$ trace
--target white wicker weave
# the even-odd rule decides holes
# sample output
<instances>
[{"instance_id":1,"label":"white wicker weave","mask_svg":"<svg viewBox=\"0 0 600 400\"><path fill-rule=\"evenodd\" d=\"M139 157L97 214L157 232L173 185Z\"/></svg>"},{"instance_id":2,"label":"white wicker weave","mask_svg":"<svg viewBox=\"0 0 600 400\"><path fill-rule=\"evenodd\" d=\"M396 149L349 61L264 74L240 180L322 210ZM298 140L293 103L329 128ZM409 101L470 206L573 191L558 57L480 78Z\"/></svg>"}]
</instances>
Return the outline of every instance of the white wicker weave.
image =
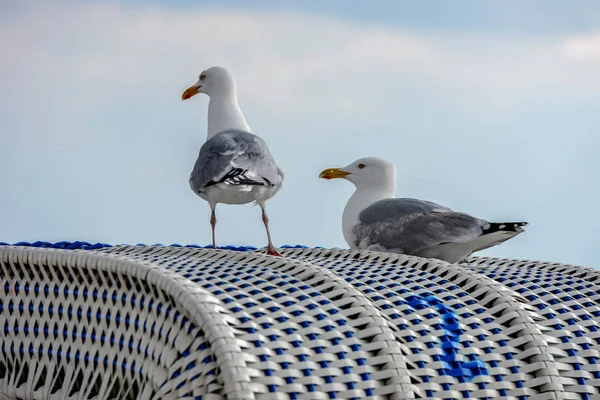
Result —
<instances>
[{"instance_id":1,"label":"white wicker weave","mask_svg":"<svg viewBox=\"0 0 600 400\"><path fill-rule=\"evenodd\" d=\"M420 398L600 399L600 271L567 265L474 257L459 267L438 261L391 254L321 249L285 249L283 259L262 254L177 247L121 246L94 251L41 249L1 246L0 251L0 346L0 399L359 399L363 398L394 399Z\"/></svg>"}]
</instances>

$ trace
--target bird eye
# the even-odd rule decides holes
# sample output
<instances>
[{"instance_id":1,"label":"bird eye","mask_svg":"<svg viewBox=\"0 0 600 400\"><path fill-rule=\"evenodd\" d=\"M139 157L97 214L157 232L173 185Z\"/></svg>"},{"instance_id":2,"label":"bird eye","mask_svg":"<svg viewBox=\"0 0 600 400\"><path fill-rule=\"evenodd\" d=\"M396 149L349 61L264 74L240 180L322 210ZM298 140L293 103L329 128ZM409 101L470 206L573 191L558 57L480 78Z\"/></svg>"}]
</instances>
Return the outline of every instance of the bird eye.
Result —
<instances>
[{"instance_id":1,"label":"bird eye","mask_svg":"<svg viewBox=\"0 0 600 400\"><path fill-rule=\"evenodd\" d=\"M362 164L362 163L358 165L359 170L360 169L364 169L365 168L365 164Z\"/></svg>"},{"instance_id":2,"label":"bird eye","mask_svg":"<svg viewBox=\"0 0 600 400\"><path fill-rule=\"evenodd\" d=\"M207 77L203 74L201 74L199 78L201 80L203 80Z\"/></svg>"}]
</instances>

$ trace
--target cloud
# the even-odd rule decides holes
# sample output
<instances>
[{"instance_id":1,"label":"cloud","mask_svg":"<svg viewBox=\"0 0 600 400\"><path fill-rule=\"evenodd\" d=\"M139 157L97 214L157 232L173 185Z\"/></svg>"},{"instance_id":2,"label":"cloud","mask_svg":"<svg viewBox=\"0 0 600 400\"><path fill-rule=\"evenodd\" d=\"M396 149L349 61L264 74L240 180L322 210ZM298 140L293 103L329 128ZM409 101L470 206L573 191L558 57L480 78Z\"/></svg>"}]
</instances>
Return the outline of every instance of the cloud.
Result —
<instances>
[{"instance_id":1,"label":"cloud","mask_svg":"<svg viewBox=\"0 0 600 400\"><path fill-rule=\"evenodd\" d=\"M600 60L600 33L595 35L583 36L566 39L563 43L563 47L566 55L571 58L577 60L584 60L588 61L595 60Z\"/></svg>"},{"instance_id":2,"label":"cloud","mask_svg":"<svg viewBox=\"0 0 600 400\"><path fill-rule=\"evenodd\" d=\"M374 110L386 105L376 99L410 90L457 91L470 102L477 98L481 108L520 106L524 102L542 100L549 91L558 95L574 91L594 92L600 89L600 82L595 72L600 66L598 36L568 38L468 36L464 34L419 34L313 16L288 13L243 13L201 9L136 8L120 6L114 3L59 5L35 7L3 24L0 33L12 39L1 44L5 61L0 67L0 74L16 78L20 85L31 88L42 83L58 90L51 82L63 84L65 80L81 84L100 102L113 98L117 89L122 96L129 97L142 92L166 92L183 85L207 66L221 64L232 67L241 84L241 91L262 107L292 114L295 105L313 105L311 112L321 112L326 101L334 108L328 112L343 113L364 109L365 104L352 99L371 97ZM514 104L510 98L514 91L527 91L524 98ZM428 82L428 86L411 88L410 81ZM592 60L584 66L578 61L583 58Z\"/></svg>"}]
</instances>

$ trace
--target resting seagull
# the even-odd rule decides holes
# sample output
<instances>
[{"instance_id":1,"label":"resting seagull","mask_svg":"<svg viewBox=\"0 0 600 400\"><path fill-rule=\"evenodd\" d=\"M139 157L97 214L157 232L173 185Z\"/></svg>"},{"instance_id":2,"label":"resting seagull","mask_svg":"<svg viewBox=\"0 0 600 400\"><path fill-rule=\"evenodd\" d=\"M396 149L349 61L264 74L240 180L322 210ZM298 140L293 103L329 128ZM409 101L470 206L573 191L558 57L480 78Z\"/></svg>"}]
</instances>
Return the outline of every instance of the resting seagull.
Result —
<instances>
[{"instance_id":1,"label":"resting seagull","mask_svg":"<svg viewBox=\"0 0 600 400\"><path fill-rule=\"evenodd\" d=\"M526 222L491 223L464 213L457 212L432 202L409 198L395 198L396 168L391 162L373 157L358 160L343 168L332 168L323 170L318 177L326 179L343 178L353 183L356 189L345 207L342 220L343 234L346 242L353 249L363 249L412 255L443 260L450 263L460 262L473 253L499 244L523 232L522 226L527 226Z\"/></svg>"},{"instance_id":2,"label":"resting seagull","mask_svg":"<svg viewBox=\"0 0 600 400\"><path fill-rule=\"evenodd\" d=\"M266 201L275 195L281 188L284 176L283 172L276 164L264 140L252 133L238 105L236 83L231 73L224 67L212 67L202 72L197 82L182 94L182 100L186 100L199 93L206 93L210 98L208 109L208 128L206 141L201 148L189 180L193 192L209 203L211 209L212 245L216 249L215 233L216 219L215 210L217 203L234 204L243 204L254 202L262 208L262 219L266 230L268 242L267 254L280 256L272 243L265 206Z\"/></svg>"}]
</instances>

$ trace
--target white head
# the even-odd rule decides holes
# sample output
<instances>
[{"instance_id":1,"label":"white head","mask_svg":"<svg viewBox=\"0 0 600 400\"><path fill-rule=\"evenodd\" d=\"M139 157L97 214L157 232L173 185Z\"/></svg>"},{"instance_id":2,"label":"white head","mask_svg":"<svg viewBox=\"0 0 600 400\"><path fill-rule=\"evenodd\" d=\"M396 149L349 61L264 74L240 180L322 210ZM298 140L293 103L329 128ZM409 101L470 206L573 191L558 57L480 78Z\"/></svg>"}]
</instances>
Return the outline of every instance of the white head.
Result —
<instances>
[{"instance_id":1,"label":"white head","mask_svg":"<svg viewBox=\"0 0 600 400\"><path fill-rule=\"evenodd\" d=\"M370 188L378 188L395 189L396 177L396 168L391 162L375 157L366 157L355 161L347 166L340 168L331 168L323 170L318 177L328 179L343 178L353 183L357 189Z\"/></svg>"},{"instance_id":2,"label":"white head","mask_svg":"<svg viewBox=\"0 0 600 400\"><path fill-rule=\"evenodd\" d=\"M185 91L182 95L182 100L186 100L199 93L204 93L211 97L236 95L236 84L232 74L224 67L215 66L203 71L200 75L197 82Z\"/></svg>"},{"instance_id":3,"label":"white head","mask_svg":"<svg viewBox=\"0 0 600 400\"><path fill-rule=\"evenodd\" d=\"M215 66L206 70L201 73L197 82L185 91L182 95L182 100L188 99L199 93L206 93L210 98L207 119L207 140L219 133L224 131L233 129L251 132L237 101L236 84L232 75L226 68Z\"/></svg>"}]
</instances>

